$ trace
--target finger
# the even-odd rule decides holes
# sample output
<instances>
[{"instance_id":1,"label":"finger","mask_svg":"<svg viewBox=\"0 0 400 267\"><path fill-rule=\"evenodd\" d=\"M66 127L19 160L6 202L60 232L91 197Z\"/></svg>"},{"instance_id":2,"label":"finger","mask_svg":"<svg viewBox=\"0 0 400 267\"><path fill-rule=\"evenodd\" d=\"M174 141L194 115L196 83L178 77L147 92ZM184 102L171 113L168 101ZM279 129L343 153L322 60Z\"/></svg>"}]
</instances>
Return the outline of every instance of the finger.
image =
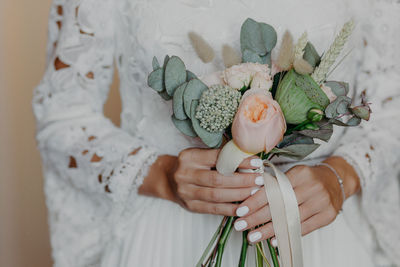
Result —
<instances>
[{"instance_id":1,"label":"finger","mask_svg":"<svg viewBox=\"0 0 400 267\"><path fill-rule=\"evenodd\" d=\"M257 211L262 207L268 204L268 202L264 189L264 187L261 187L255 194L247 199L242 203L239 206L239 207L236 212L236 215L240 217L247 216Z\"/></svg>"},{"instance_id":2,"label":"finger","mask_svg":"<svg viewBox=\"0 0 400 267\"><path fill-rule=\"evenodd\" d=\"M270 221L271 219L271 215L269 205L266 205L254 213L244 218L241 218L237 220L234 224L235 230L239 231L243 231L254 227Z\"/></svg>"},{"instance_id":3,"label":"finger","mask_svg":"<svg viewBox=\"0 0 400 267\"><path fill-rule=\"evenodd\" d=\"M304 221L301 225L302 230L302 234L303 236L315 230L327 225L332 222L335 218L336 217L336 213L331 211L332 210L328 210L319 213L315 215Z\"/></svg>"},{"instance_id":4,"label":"finger","mask_svg":"<svg viewBox=\"0 0 400 267\"><path fill-rule=\"evenodd\" d=\"M303 222L305 221L314 215L315 215L321 211L321 206L319 203L319 199L317 198L313 198L315 199L311 199L305 202L299 206L300 221Z\"/></svg>"},{"instance_id":5,"label":"finger","mask_svg":"<svg viewBox=\"0 0 400 267\"><path fill-rule=\"evenodd\" d=\"M218 149L209 149L194 148L190 149L187 149L182 151L179 155L179 159L183 161L188 162L196 166L209 168L211 167L215 167L216 165L217 158L220 150Z\"/></svg>"},{"instance_id":6,"label":"finger","mask_svg":"<svg viewBox=\"0 0 400 267\"><path fill-rule=\"evenodd\" d=\"M246 173L235 173L231 176L225 176L220 174L216 171L206 170L198 170L194 176L193 174L194 184L201 186L211 187L230 188L235 188L254 187L258 185L263 185L263 179L257 178L260 174Z\"/></svg>"},{"instance_id":7,"label":"finger","mask_svg":"<svg viewBox=\"0 0 400 267\"><path fill-rule=\"evenodd\" d=\"M301 185L295 188L294 189L294 190L298 204L299 205L300 205L314 197L318 192L314 187L313 185L308 185L308 184L306 185Z\"/></svg>"},{"instance_id":8,"label":"finger","mask_svg":"<svg viewBox=\"0 0 400 267\"><path fill-rule=\"evenodd\" d=\"M229 189L214 188L194 186L195 185L188 185L188 192L192 192L187 195L187 198L194 200L201 200L209 202L219 203L226 202L231 202L242 201L247 198L251 195L252 187L247 188Z\"/></svg>"},{"instance_id":9,"label":"finger","mask_svg":"<svg viewBox=\"0 0 400 267\"><path fill-rule=\"evenodd\" d=\"M238 168L245 169L257 169L262 167L263 166L263 162L259 157L255 156L252 156L247 158L242 161Z\"/></svg>"},{"instance_id":10,"label":"finger","mask_svg":"<svg viewBox=\"0 0 400 267\"><path fill-rule=\"evenodd\" d=\"M225 203L213 203L197 200L194 200L187 202L186 207L191 211L199 213L211 214L227 216L234 216L235 211L237 207L237 204Z\"/></svg>"},{"instance_id":11,"label":"finger","mask_svg":"<svg viewBox=\"0 0 400 267\"><path fill-rule=\"evenodd\" d=\"M271 222L268 223L250 232L249 233L247 237L249 241L249 242L254 244L272 237L276 234L274 234L273 223Z\"/></svg>"}]
</instances>

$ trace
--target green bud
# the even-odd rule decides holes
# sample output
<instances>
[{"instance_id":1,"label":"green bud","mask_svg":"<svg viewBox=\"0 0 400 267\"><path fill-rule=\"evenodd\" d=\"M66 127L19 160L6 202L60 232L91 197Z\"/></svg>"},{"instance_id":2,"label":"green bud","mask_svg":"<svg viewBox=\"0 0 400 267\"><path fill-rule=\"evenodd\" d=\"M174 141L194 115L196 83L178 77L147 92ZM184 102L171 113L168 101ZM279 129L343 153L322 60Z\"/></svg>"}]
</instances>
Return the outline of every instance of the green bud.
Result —
<instances>
[{"instance_id":1,"label":"green bud","mask_svg":"<svg viewBox=\"0 0 400 267\"><path fill-rule=\"evenodd\" d=\"M307 115L307 118L312 122L317 122L321 121L324 115L324 113L323 111L319 109L314 108L310 110L309 111Z\"/></svg>"},{"instance_id":2,"label":"green bud","mask_svg":"<svg viewBox=\"0 0 400 267\"><path fill-rule=\"evenodd\" d=\"M304 129L311 130L319 130L319 128L316 124L312 123L307 123L309 124L304 125Z\"/></svg>"}]
</instances>

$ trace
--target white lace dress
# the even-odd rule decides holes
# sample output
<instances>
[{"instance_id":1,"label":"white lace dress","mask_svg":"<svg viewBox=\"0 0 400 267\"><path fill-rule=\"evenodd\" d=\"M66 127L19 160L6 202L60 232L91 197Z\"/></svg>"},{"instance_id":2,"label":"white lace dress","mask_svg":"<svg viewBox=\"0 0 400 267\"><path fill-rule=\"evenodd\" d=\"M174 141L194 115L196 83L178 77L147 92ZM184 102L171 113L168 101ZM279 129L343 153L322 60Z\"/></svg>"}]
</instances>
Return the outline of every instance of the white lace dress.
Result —
<instances>
[{"instance_id":1,"label":"white lace dress","mask_svg":"<svg viewBox=\"0 0 400 267\"><path fill-rule=\"evenodd\" d=\"M37 123L37 141L42 156L54 262L57 267L104 266L148 266L181 267L194 266L221 218L217 216L190 213L174 203L154 198L140 196L136 193L150 166L160 154L175 154L187 147L200 145L200 141L183 136L170 121L171 103L164 101L146 85L147 76L151 69L151 60L154 55L160 59L167 54L180 56L190 70L200 76L223 68L220 52L223 44L229 44L238 49L240 26L247 17L273 24L281 37L287 27L297 37L306 29L320 53L327 48L344 21L354 15L358 23L357 32L353 37L354 57L347 59L334 76L351 82L359 93L365 89L374 111L371 121L344 133L337 130L332 141L313 154L309 159L318 159L331 154L341 155L356 168L361 179L362 193L346 202L344 216L340 214L335 222L304 237L305 266L390 266L390 262L400 264L400 207L399 179L400 141L399 124L400 86L399 21L400 1L332 1L310 0L297 1L235 0L55 0L50 13L47 71L34 93L33 105ZM102 110L113 74L114 62L119 72L123 107L121 128L117 128L103 116ZM194 31L203 36L217 52L213 62L206 64L198 59L187 37L188 31ZM241 235L233 232L224 257L223 266L236 266Z\"/></svg>"}]
</instances>

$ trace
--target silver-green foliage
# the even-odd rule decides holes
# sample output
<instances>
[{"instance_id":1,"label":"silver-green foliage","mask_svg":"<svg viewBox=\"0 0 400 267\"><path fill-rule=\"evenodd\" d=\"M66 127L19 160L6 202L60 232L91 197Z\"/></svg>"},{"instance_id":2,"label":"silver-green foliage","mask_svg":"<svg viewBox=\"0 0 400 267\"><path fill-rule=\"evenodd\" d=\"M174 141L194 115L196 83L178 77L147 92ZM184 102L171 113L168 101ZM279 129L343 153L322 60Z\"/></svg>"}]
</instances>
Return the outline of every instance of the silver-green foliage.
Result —
<instances>
[{"instance_id":1,"label":"silver-green foliage","mask_svg":"<svg viewBox=\"0 0 400 267\"><path fill-rule=\"evenodd\" d=\"M265 23L260 23L252 19L248 18L243 24L241 28L240 38L242 57L243 62L257 62L263 64L271 64L271 51L275 46L277 42L277 34L275 30L272 26Z\"/></svg>"},{"instance_id":2,"label":"silver-green foliage","mask_svg":"<svg viewBox=\"0 0 400 267\"><path fill-rule=\"evenodd\" d=\"M241 97L241 93L239 91L232 88L228 86L218 85L213 85L208 90L204 91L200 99L196 114L196 119L199 119L201 127L212 133L219 132L223 131L231 124L236 113L238 108Z\"/></svg>"},{"instance_id":3,"label":"silver-green foliage","mask_svg":"<svg viewBox=\"0 0 400 267\"><path fill-rule=\"evenodd\" d=\"M199 80L195 74L187 70L183 62L179 57L175 56L169 57L167 54L161 67L158 61L154 56L152 63L153 70L148 77L148 85L156 91L164 100L173 100L173 113L171 119L176 128L184 134L188 136L195 137L199 136L204 143L210 147L219 147L222 143L222 131L216 132L209 132L200 125L200 121L194 117L195 115L198 103L204 91L208 90L208 87L203 82Z\"/></svg>"}]
</instances>

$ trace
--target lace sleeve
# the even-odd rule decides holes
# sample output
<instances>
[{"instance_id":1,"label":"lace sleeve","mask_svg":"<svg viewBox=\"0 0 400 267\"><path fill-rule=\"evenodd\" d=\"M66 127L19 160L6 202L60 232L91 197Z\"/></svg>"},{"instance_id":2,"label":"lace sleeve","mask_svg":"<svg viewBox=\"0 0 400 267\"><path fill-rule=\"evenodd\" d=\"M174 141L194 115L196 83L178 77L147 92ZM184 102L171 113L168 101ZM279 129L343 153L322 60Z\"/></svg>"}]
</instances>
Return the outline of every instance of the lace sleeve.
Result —
<instances>
[{"instance_id":1,"label":"lace sleeve","mask_svg":"<svg viewBox=\"0 0 400 267\"><path fill-rule=\"evenodd\" d=\"M116 127L103 116L103 108L112 78L114 50L113 0L94 1L90 0L55 0L50 13L48 56L48 63L45 75L40 84L34 91L33 107L37 122L37 140L42 157L45 171L52 173L73 187L90 195L103 196L115 203L123 203L131 193L136 194L136 189L140 186L149 166L155 161L157 154L155 150L147 146L139 139Z\"/></svg>"},{"instance_id":2,"label":"lace sleeve","mask_svg":"<svg viewBox=\"0 0 400 267\"><path fill-rule=\"evenodd\" d=\"M359 197L363 216L367 221L376 239L373 243L379 245L381 251L395 264L400 264L400 232L398 226L400 219L400 186L399 182L400 176L400 138L399 134L400 122L400 70L399 66L400 54L398 49L400 25L395 22L400 11L400 4L388 1L372 7L371 16L362 21L360 27L362 31L363 41L363 59L357 79L358 89L365 90L373 112L370 122L362 123L362 127L349 128L342 141L342 145L336 150L335 154L343 157L354 166L361 180L362 191Z\"/></svg>"}]
</instances>

